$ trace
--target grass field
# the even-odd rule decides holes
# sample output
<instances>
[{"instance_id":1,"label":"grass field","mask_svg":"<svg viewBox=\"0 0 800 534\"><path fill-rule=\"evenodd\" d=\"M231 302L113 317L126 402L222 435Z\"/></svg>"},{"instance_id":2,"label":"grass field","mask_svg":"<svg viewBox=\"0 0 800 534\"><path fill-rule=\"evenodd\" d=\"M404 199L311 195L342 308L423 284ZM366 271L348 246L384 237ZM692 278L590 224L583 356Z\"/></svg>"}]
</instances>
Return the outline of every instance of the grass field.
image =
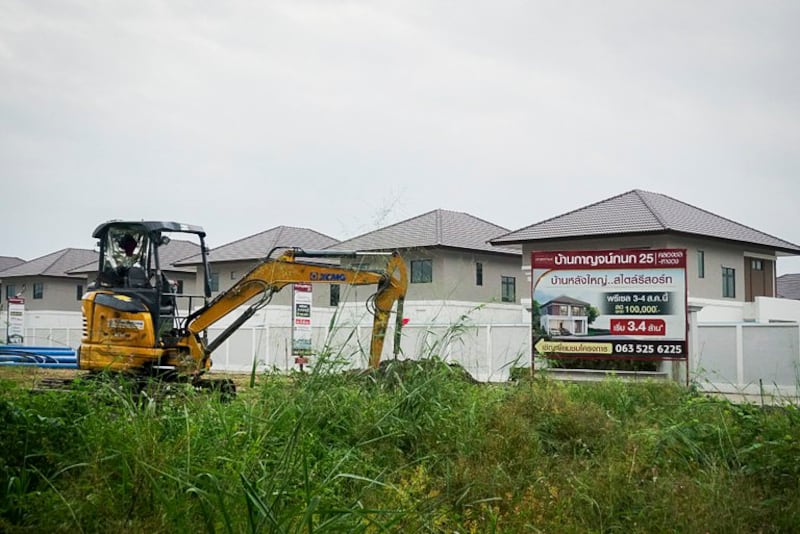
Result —
<instances>
[{"instance_id":1,"label":"grass field","mask_svg":"<svg viewBox=\"0 0 800 534\"><path fill-rule=\"evenodd\" d=\"M607 382L571 384L541 379L496 385L475 384L459 369L435 360L393 362L372 373L343 372L335 364L321 365L311 374L259 375L251 388L249 377L239 377L239 395L231 403L191 391L175 391L157 401L128 391L124 382L112 380L80 384L72 392L29 393L34 371L2 370L0 384L0 531L9 532L646 532L793 532L800 526L800 411L796 405L765 408L704 397L676 384Z\"/></svg>"}]
</instances>

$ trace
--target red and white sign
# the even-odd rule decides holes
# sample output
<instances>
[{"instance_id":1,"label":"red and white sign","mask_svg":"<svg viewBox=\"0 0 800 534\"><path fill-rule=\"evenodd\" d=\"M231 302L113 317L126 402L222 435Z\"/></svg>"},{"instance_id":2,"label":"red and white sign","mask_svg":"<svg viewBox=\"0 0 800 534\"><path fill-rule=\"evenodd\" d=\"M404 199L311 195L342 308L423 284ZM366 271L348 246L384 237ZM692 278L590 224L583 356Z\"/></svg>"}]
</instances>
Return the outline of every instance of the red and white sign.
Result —
<instances>
[{"instance_id":1,"label":"red and white sign","mask_svg":"<svg viewBox=\"0 0 800 534\"><path fill-rule=\"evenodd\" d=\"M666 322L662 319L642 319L630 318L628 319L610 319L610 328L611 334L622 335L653 336L664 336L666 333Z\"/></svg>"},{"instance_id":2,"label":"red and white sign","mask_svg":"<svg viewBox=\"0 0 800 534\"><path fill-rule=\"evenodd\" d=\"M24 328L25 300L23 297L12 297L7 299L7 344L20 344L24 343Z\"/></svg>"},{"instance_id":3,"label":"red and white sign","mask_svg":"<svg viewBox=\"0 0 800 534\"><path fill-rule=\"evenodd\" d=\"M303 357L311 354L312 348L312 321L311 317L312 305L312 285L308 283L295 283L293 286L293 294L292 317L293 324L292 335L292 354L297 357ZM299 363L302 364L307 362L305 361Z\"/></svg>"}]
</instances>

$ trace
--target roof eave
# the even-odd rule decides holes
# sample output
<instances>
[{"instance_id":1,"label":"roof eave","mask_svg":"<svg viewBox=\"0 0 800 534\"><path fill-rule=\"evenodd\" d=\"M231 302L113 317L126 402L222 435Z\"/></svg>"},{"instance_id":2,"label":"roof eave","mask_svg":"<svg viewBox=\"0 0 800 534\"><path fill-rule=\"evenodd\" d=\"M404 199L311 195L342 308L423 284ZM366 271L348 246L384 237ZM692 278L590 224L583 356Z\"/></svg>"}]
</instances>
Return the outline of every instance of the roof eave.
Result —
<instances>
[{"instance_id":1,"label":"roof eave","mask_svg":"<svg viewBox=\"0 0 800 534\"><path fill-rule=\"evenodd\" d=\"M522 251L497 250L482 248L477 248L440 244L424 244L419 245L409 246L385 247L365 248L357 250L365 252L387 252L405 250L438 249L444 249L464 252L477 253L483 253L493 255L498 255L514 257L521 256Z\"/></svg>"},{"instance_id":2,"label":"roof eave","mask_svg":"<svg viewBox=\"0 0 800 534\"><path fill-rule=\"evenodd\" d=\"M670 233L663 230L656 231L624 232L601 234L586 234L562 236L555 237L530 239L517 238L513 240L490 240L491 244L499 246L503 245L516 244L523 245L531 243L547 243L565 241L573 241L591 239L604 239L630 236L651 235L656 235Z\"/></svg>"},{"instance_id":3,"label":"roof eave","mask_svg":"<svg viewBox=\"0 0 800 534\"><path fill-rule=\"evenodd\" d=\"M761 243L719 237L689 232L673 231L662 232L668 234L680 235L720 242L737 245L743 248L748 248L746 247L765 249L773 251L775 253L782 252L788 255L800 255L800 247L791 248L789 247L782 247Z\"/></svg>"},{"instance_id":4,"label":"roof eave","mask_svg":"<svg viewBox=\"0 0 800 534\"><path fill-rule=\"evenodd\" d=\"M32 278L36 277L55 278L72 279L81 277L83 275L77 274L51 274L40 273L36 274L25 274L7 275L3 275L0 280L18 278Z\"/></svg>"},{"instance_id":5,"label":"roof eave","mask_svg":"<svg viewBox=\"0 0 800 534\"><path fill-rule=\"evenodd\" d=\"M800 255L800 248L780 247L773 245L724 238L702 234L672 230L659 230L655 231L629 232L621 232L609 234L576 235L536 239L518 239L506 241L504 240L491 240L490 243L495 244L515 244L546 243L583 240L592 239L605 239L635 236L658 235L679 235L734 244L744 247L754 247L772 250L775 252L782 252L788 255Z\"/></svg>"},{"instance_id":6,"label":"roof eave","mask_svg":"<svg viewBox=\"0 0 800 534\"><path fill-rule=\"evenodd\" d=\"M481 248L476 248L462 247L446 245L438 245L428 248L443 248L453 250L463 251L475 253L482 253L494 255L499 255L513 257L518 257L522 255L522 251L497 250Z\"/></svg>"}]
</instances>

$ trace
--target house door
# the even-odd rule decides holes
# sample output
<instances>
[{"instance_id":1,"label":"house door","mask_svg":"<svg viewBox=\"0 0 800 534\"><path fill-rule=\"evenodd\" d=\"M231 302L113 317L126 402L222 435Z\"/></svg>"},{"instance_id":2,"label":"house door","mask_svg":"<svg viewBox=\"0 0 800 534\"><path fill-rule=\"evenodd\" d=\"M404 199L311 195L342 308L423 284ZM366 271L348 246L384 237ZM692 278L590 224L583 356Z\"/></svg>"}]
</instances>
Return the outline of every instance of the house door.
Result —
<instances>
[{"instance_id":1,"label":"house door","mask_svg":"<svg viewBox=\"0 0 800 534\"><path fill-rule=\"evenodd\" d=\"M745 257L745 301L749 302L753 302L755 298L760 296L769 297L774 297L774 261L757 258Z\"/></svg>"}]
</instances>

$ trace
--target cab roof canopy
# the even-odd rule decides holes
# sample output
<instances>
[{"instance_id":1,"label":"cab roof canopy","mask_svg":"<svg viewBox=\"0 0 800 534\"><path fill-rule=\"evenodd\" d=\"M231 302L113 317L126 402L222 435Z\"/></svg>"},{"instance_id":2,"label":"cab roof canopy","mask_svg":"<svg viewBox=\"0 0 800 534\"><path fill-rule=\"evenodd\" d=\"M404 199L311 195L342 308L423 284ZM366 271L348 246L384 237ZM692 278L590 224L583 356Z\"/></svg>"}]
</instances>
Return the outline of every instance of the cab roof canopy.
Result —
<instances>
[{"instance_id":1,"label":"cab roof canopy","mask_svg":"<svg viewBox=\"0 0 800 534\"><path fill-rule=\"evenodd\" d=\"M201 237L205 237L206 234L202 227L198 226L174 222L162 221L131 221L113 220L100 224L91 235L96 238L103 238L110 228L118 227L133 228L140 228L149 233L159 232L179 232L196 234Z\"/></svg>"}]
</instances>

